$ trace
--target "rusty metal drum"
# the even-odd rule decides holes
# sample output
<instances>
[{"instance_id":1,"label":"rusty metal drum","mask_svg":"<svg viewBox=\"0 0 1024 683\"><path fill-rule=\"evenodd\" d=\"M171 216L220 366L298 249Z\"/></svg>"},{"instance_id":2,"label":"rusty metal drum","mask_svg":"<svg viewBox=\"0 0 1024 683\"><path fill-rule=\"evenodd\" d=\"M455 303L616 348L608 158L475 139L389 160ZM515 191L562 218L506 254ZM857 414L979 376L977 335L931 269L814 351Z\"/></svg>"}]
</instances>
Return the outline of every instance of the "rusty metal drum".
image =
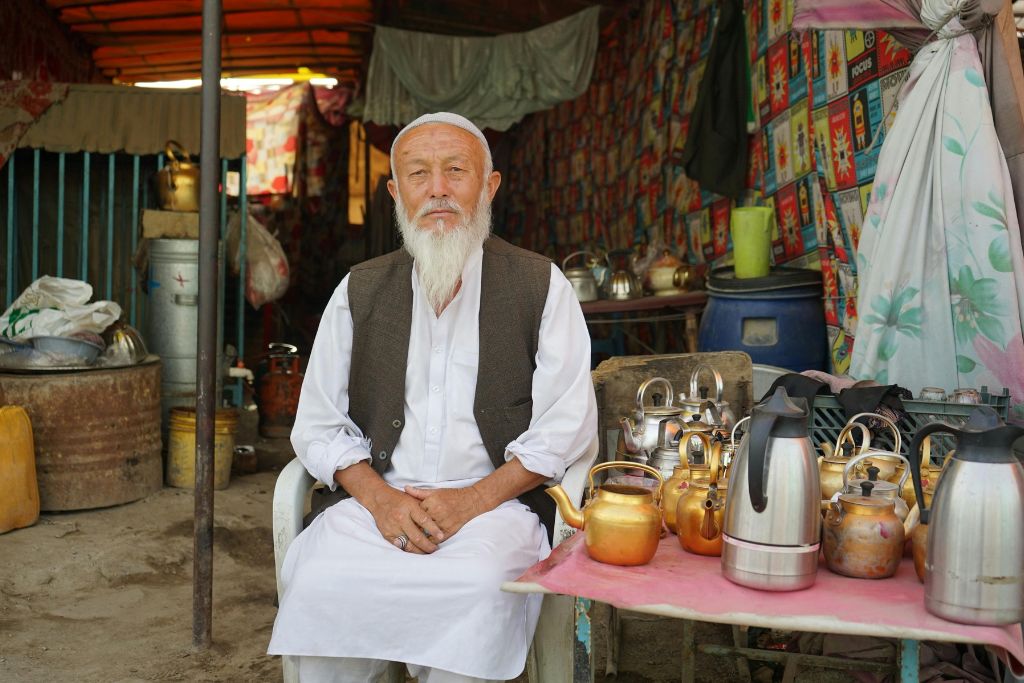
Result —
<instances>
[{"instance_id":1,"label":"rusty metal drum","mask_svg":"<svg viewBox=\"0 0 1024 683\"><path fill-rule=\"evenodd\" d=\"M160 359L154 355L139 364L125 367L79 370L20 372L0 372L0 405L20 405L30 417L34 434L40 507L44 511L80 510L115 505L140 499L162 487L160 416Z\"/></svg>"},{"instance_id":2,"label":"rusty metal drum","mask_svg":"<svg viewBox=\"0 0 1024 683\"><path fill-rule=\"evenodd\" d=\"M289 436L295 420L301 388L304 376L302 369L302 358L298 353L298 348L290 344L274 342L268 345L268 352L260 362L255 373L255 398L259 413L259 432L261 436L271 438L284 438Z\"/></svg>"}]
</instances>

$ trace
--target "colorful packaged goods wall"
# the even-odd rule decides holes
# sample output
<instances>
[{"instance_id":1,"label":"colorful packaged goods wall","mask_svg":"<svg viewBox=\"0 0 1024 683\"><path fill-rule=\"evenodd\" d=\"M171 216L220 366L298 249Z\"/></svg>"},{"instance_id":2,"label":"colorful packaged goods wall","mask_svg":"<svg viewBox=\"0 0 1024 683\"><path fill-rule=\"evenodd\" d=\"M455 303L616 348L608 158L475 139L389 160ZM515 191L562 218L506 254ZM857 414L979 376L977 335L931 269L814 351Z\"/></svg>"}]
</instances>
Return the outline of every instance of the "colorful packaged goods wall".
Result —
<instances>
[{"instance_id":1,"label":"colorful packaged goods wall","mask_svg":"<svg viewBox=\"0 0 1024 683\"><path fill-rule=\"evenodd\" d=\"M527 118L515 130L508 170L506 212L497 229L523 246L556 256L588 243L608 248L668 244L693 263L727 264L730 250L729 219L733 201L702 190L684 174L680 158L712 38L716 9L710 0L648 0L632 15L619 20L602 40L591 86L579 99ZM875 31L831 31L791 32L792 0L755 0L745 4L756 132L750 136L749 194L741 203L771 205L776 216L773 247L775 263L822 269L824 277L824 299L834 371L846 372L856 321L856 247L887 119L892 115L911 57L889 34Z\"/></svg>"}]
</instances>

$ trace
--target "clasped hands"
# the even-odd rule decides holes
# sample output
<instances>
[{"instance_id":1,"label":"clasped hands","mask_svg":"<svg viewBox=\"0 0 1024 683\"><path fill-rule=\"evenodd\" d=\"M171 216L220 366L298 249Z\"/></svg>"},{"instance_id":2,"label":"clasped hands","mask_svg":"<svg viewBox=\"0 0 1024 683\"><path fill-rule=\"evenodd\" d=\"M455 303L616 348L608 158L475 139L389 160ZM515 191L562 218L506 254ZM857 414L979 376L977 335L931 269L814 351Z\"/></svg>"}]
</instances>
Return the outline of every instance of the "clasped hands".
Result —
<instances>
[{"instance_id":1,"label":"clasped hands","mask_svg":"<svg viewBox=\"0 0 1024 683\"><path fill-rule=\"evenodd\" d=\"M403 550L416 554L428 554L437 550L438 544L451 537L469 521L488 509L482 496L474 487L429 489L423 489L406 486L404 492L389 488L388 499L371 512L383 537L393 542L403 536L408 540Z\"/></svg>"}]
</instances>

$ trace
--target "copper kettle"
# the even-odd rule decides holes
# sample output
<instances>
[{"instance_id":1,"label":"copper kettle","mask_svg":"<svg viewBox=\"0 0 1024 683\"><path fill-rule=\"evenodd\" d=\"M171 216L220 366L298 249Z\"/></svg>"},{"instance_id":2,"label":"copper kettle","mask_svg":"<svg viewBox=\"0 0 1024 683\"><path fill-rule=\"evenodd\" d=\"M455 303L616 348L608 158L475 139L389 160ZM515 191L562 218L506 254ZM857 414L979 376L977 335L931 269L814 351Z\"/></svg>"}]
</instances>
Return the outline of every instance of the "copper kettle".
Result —
<instances>
[{"instance_id":1,"label":"copper kettle","mask_svg":"<svg viewBox=\"0 0 1024 683\"><path fill-rule=\"evenodd\" d=\"M169 140L166 144L165 151L168 161L166 165L156 173L157 190L160 208L166 210L184 212L199 212L199 167L190 161L190 155L177 141Z\"/></svg>"}]
</instances>

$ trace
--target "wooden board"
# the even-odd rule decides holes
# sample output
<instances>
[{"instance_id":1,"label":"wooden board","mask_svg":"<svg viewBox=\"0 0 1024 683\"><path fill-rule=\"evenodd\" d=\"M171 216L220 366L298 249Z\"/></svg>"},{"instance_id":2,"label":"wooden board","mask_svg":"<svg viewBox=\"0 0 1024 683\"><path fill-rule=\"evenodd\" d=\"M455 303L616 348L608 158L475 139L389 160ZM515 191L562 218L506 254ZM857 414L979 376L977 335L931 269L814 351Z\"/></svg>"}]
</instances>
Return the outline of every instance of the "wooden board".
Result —
<instances>
[{"instance_id":1,"label":"wooden board","mask_svg":"<svg viewBox=\"0 0 1024 683\"><path fill-rule=\"evenodd\" d=\"M677 400L680 392L689 391L689 378L695 368L702 363L715 368L722 376L724 384L723 394L738 419L748 414L753 403L752 388L752 361L746 353L729 351L680 354L645 355L614 357L602 362L592 373L599 413L600 461L610 459L604 436L610 430L618 429L620 419L625 416L632 416L636 407L636 392L642 382L653 377L665 377L672 385Z\"/></svg>"},{"instance_id":2,"label":"wooden board","mask_svg":"<svg viewBox=\"0 0 1024 683\"><path fill-rule=\"evenodd\" d=\"M199 239L199 214L192 212L181 212L144 209L142 213L142 238L147 239L177 238L188 239Z\"/></svg>"}]
</instances>

